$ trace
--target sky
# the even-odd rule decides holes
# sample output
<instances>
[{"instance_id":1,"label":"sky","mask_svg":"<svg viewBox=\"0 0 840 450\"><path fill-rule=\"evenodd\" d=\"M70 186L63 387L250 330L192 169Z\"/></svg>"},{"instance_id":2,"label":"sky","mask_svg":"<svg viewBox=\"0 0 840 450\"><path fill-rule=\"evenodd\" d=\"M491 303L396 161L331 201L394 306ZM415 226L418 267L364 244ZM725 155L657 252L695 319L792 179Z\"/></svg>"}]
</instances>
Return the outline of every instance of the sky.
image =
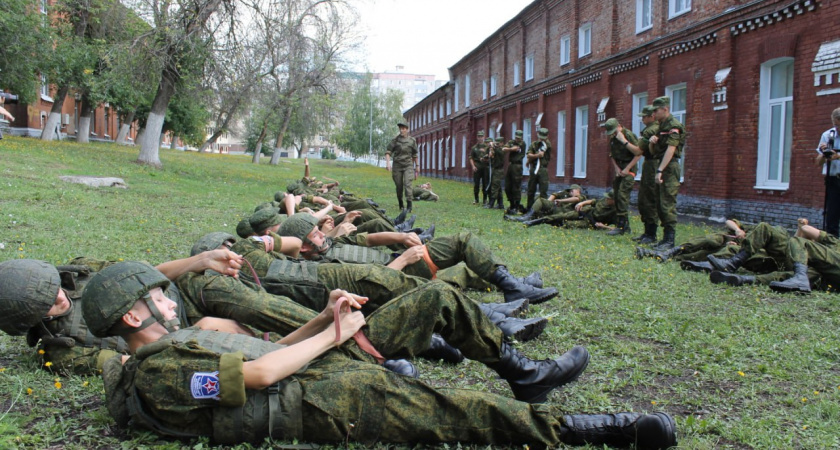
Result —
<instances>
[{"instance_id":1,"label":"sky","mask_svg":"<svg viewBox=\"0 0 840 450\"><path fill-rule=\"evenodd\" d=\"M534 0L352 0L360 15L360 25L367 38L365 43L367 60L358 70L374 72L394 72L397 66L404 66L403 72L424 75L435 75L436 79L449 80L448 69L526 7Z\"/></svg>"}]
</instances>

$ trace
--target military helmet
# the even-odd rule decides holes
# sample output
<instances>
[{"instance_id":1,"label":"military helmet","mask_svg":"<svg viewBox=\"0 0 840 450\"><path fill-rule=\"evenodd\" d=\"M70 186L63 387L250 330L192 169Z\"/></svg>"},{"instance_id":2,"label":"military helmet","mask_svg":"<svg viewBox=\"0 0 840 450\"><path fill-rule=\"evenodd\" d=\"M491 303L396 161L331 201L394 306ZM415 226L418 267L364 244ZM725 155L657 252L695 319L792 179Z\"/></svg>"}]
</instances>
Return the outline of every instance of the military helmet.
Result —
<instances>
[{"instance_id":1,"label":"military helmet","mask_svg":"<svg viewBox=\"0 0 840 450\"><path fill-rule=\"evenodd\" d=\"M149 292L155 288L165 289L169 286L170 282L162 273L147 263L134 261L127 261L108 266L93 276L85 287L82 296L82 309L84 319L91 333L98 337L105 337L109 335L109 330L134 306L135 302L147 296ZM146 298L146 302L153 314L152 320L146 320L137 331L157 322L165 326L168 330L173 331L172 324L167 324L160 312L150 298ZM176 324L178 319L173 319Z\"/></svg>"},{"instance_id":2,"label":"military helmet","mask_svg":"<svg viewBox=\"0 0 840 450\"><path fill-rule=\"evenodd\" d=\"M22 335L44 318L54 304L61 285L60 277L58 271L54 266L43 261L28 259L11 260L0 263L0 313L0 329L11 335Z\"/></svg>"},{"instance_id":3,"label":"military helmet","mask_svg":"<svg viewBox=\"0 0 840 450\"><path fill-rule=\"evenodd\" d=\"M267 229L281 223L282 218L278 213L278 211L272 208L265 208L260 210L259 210L252 214L249 220L250 228L260 235Z\"/></svg>"},{"instance_id":4,"label":"military helmet","mask_svg":"<svg viewBox=\"0 0 840 450\"><path fill-rule=\"evenodd\" d=\"M205 251L212 250L219 248L223 243L228 241L235 242L236 238L232 235L226 232L212 232L201 237L192 248L190 255L194 256Z\"/></svg>"},{"instance_id":5,"label":"military helmet","mask_svg":"<svg viewBox=\"0 0 840 450\"><path fill-rule=\"evenodd\" d=\"M250 215L241 220L237 225L236 230L237 235L244 239L254 235L255 233L250 225Z\"/></svg>"},{"instance_id":6,"label":"military helmet","mask_svg":"<svg viewBox=\"0 0 840 450\"><path fill-rule=\"evenodd\" d=\"M283 222L278 230L277 234L281 236L294 237L298 238L305 242L308 242L308 236L318 224L318 219L313 215L306 213L298 213L290 217Z\"/></svg>"},{"instance_id":7,"label":"military helmet","mask_svg":"<svg viewBox=\"0 0 840 450\"><path fill-rule=\"evenodd\" d=\"M283 191L276 191L274 195L274 200L279 203L282 203L286 197L287 193Z\"/></svg>"}]
</instances>

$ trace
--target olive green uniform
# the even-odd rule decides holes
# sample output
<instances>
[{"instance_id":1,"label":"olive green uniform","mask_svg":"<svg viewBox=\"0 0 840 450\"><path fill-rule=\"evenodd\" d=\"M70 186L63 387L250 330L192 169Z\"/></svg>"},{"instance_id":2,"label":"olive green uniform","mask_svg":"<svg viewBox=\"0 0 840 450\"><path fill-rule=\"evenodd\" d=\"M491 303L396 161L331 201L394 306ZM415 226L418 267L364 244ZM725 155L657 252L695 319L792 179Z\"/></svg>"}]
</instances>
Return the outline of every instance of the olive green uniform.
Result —
<instances>
[{"instance_id":1,"label":"olive green uniform","mask_svg":"<svg viewBox=\"0 0 840 450\"><path fill-rule=\"evenodd\" d=\"M579 212L574 210L569 212L562 213L557 215L559 219L563 220L564 226L571 228L594 228L596 223L601 223L607 225L611 225L617 223L617 218L615 204L607 201L607 197L597 199L593 204L584 205Z\"/></svg>"},{"instance_id":2,"label":"olive green uniform","mask_svg":"<svg viewBox=\"0 0 840 450\"><path fill-rule=\"evenodd\" d=\"M501 210L503 204L502 191L502 182L505 175L504 173L505 161L504 154L501 149L503 144L500 142L496 142L492 152L493 156L490 159L490 169L492 173L490 180L490 203L497 202L498 206Z\"/></svg>"},{"instance_id":3,"label":"olive green uniform","mask_svg":"<svg viewBox=\"0 0 840 450\"><path fill-rule=\"evenodd\" d=\"M508 142L504 147L518 147L520 151L508 152L509 163L505 175L505 192L511 207L519 205L521 201L522 169L523 160L526 150L525 142L521 140L518 143L515 139Z\"/></svg>"},{"instance_id":4,"label":"olive green uniform","mask_svg":"<svg viewBox=\"0 0 840 450\"><path fill-rule=\"evenodd\" d=\"M635 173L632 172L627 175L616 174L613 180L612 185L615 201L616 214L620 218L622 217L627 218L629 210L630 197L635 181ZM622 171L636 157L623 143L614 136L610 140L609 144L610 150L610 156ZM633 132L627 128L621 131L629 144L638 145L639 141Z\"/></svg>"},{"instance_id":5,"label":"olive green uniform","mask_svg":"<svg viewBox=\"0 0 840 450\"><path fill-rule=\"evenodd\" d=\"M418 156L418 150L416 142L414 138L409 136L405 137L398 135L389 144L386 151L386 155L390 155L392 167L392 176L395 186L399 203L403 204L403 196L410 202L412 198L412 183L415 177L414 168L414 162Z\"/></svg>"},{"instance_id":6,"label":"olive green uniform","mask_svg":"<svg viewBox=\"0 0 840 450\"><path fill-rule=\"evenodd\" d=\"M659 123L658 140L656 144L651 147L652 159L658 167L669 146L674 146L675 150L672 158L661 174L662 183L658 185L657 190L656 202L658 214L663 227L674 230L677 223L677 197L680 186L680 167L679 162L685 142L686 134L684 126L671 115Z\"/></svg>"},{"instance_id":7,"label":"olive green uniform","mask_svg":"<svg viewBox=\"0 0 840 450\"><path fill-rule=\"evenodd\" d=\"M657 121L654 121L643 130L639 139L639 146L642 150L644 159L642 165L642 171L638 196L638 207L642 222L648 226L658 226L659 218L656 202L657 190L656 175L656 171L658 167L658 162L654 160L649 147L649 139L658 134L659 128Z\"/></svg>"},{"instance_id":8,"label":"olive green uniform","mask_svg":"<svg viewBox=\"0 0 840 450\"><path fill-rule=\"evenodd\" d=\"M414 200L427 201L438 201L438 199L434 193L430 190L425 189L418 187L414 187L412 196Z\"/></svg>"},{"instance_id":9,"label":"olive green uniform","mask_svg":"<svg viewBox=\"0 0 840 450\"><path fill-rule=\"evenodd\" d=\"M479 189L481 190L484 204L486 203L487 197L487 186L489 174L488 169L489 165L488 146L482 142L481 142L473 146L471 151L470 158L473 162L475 167L473 174L473 179L474 187L473 191L474 195L474 199L476 203L479 201Z\"/></svg>"},{"instance_id":10,"label":"olive green uniform","mask_svg":"<svg viewBox=\"0 0 840 450\"><path fill-rule=\"evenodd\" d=\"M572 213L576 213L575 208L576 203L564 203L556 204L552 201L546 198L540 198L535 200L531 208L535 217L544 217L556 219L566 218L565 214ZM572 197L572 189L564 189L566 190L556 192L552 194L555 200L567 199ZM577 195L578 202L586 200L586 196L582 194Z\"/></svg>"},{"instance_id":11,"label":"olive green uniform","mask_svg":"<svg viewBox=\"0 0 840 450\"><path fill-rule=\"evenodd\" d=\"M792 237L788 243L786 256L791 267L794 263L801 263L807 265L809 269L809 275L812 270L818 273L820 277L819 288L836 291L840 288L840 254L837 250L835 236L827 235L832 239L828 241L821 237L820 242L816 242L800 237ZM821 232L821 235L825 235L825 232Z\"/></svg>"},{"instance_id":12,"label":"olive green uniform","mask_svg":"<svg viewBox=\"0 0 840 450\"><path fill-rule=\"evenodd\" d=\"M548 166L551 160L551 155L552 149L551 142L547 139L534 141L528 149L528 154L538 154L541 150L545 152L543 156L537 160L531 161L529 165L529 177L527 191L528 210L533 206L536 193L538 186L540 193L540 198L548 198ZM539 169L536 171L537 161L539 161Z\"/></svg>"},{"instance_id":13,"label":"olive green uniform","mask_svg":"<svg viewBox=\"0 0 840 450\"><path fill-rule=\"evenodd\" d=\"M240 442L258 443L270 436L276 439L331 443L359 442L369 445L379 442L408 443L468 442L486 444L528 444L544 446L559 445L563 423L560 414L545 406L533 405L492 394L461 389L433 388L416 379L399 376L361 356L352 357L342 351L350 342L330 351L268 389L250 390L244 386L243 362L283 347L244 336L185 328L143 348L122 367L116 359L107 362L104 375L108 407L120 426L132 425L176 437L207 436L224 445ZM469 358L489 364L498 362L503 335L481 312L477 305L441 283L430 283L385 306L369 316L364 332L382 355L410 357L427 349L432 333L437 332ZM211 380L203 385L195 380Z\"/></svg>"}]
</instances>

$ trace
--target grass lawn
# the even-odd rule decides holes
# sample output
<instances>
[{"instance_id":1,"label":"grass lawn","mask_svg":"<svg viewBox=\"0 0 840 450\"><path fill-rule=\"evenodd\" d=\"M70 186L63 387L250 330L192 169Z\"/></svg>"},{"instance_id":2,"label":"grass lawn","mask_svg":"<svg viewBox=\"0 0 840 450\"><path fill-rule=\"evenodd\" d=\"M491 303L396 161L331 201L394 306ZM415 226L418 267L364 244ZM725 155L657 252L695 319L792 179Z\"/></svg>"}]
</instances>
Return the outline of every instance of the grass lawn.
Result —
<instances>
[{"instance_id":1,"label":"grass lawn","mask_svg":"<svg viewBox=\"0 0 840 450\"><path fill-rule=\"evenodd\" d=\"M515 275L540 270L547 284L560 288L560 297L530 310L551 320L542 338L519 346L527 355L540 358L558 355L579 343L592 353L591 363L579 381L550 395L549 404L568 412L666 411L676 417L681 449L734 448L822 449L840 448L840 303L836 294L816 293L809 296L779 295L764 287L722 287L709 283L707 276L681 271L677 264L634 260L630 237L611 237L598 232L541 226L529 229L501 220L501 212L472 206L472 187L465 184L434 179L434 190L442 196L439 203L416 202L417 226L436 224L438 235L471 230L501 256ZM251 164L249 157L162 151L163 170L134 165L137 149L101 144L49 143L17 137L0 140L0 259L33 258L59 264L80 255L104 259L142 259L154 264L186 256L196 239L208 231L233 231L238 220L303 173L302 161L284 161L276 166ZM58 377L40 369L40 361L24 338L0 335L0 448L207 448L209 441L178 442L162 440L151 434L118 430L103 404L103 384L97 377ZM386 170L362 164L312 160L312 175L334 177L351 192L378 200L393 216L398 210L391 180ZM423 379L434 385L463 386L510 395L507 385L478 362L449 366L417 361ZM60 181L60 175L116 176L125 179L128 189L92 188ZM688 223L677 228L677 241L709 232L713 227ZM488 300L501 298L499 293L474 294ZM642 227L636 216L630 223L637 233Z\"/></svg>"}]
</instances>

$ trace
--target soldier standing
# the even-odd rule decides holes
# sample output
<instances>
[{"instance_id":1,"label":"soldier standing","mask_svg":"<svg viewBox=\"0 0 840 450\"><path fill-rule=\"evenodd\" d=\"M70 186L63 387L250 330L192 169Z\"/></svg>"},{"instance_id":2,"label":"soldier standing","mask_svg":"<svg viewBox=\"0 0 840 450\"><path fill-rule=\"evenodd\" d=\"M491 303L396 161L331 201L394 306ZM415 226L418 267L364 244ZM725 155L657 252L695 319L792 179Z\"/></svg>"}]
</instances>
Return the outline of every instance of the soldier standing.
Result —
<instances>
[{"instance_id":1,"label":"soldier standing","mask_svg":"<svg viewBox=\"0 0 840 450\"><path fill-rule=\"evenodd\" d=\"M540 198L548 198L548 165L551 160L551 154L552 148L548 136L549 130L546 128L540 128L538 132L539 139L531 144L528 150L527 157L529 168L529 177L527 193L527 209L530 210L534 203L537 187L539 184Z\"/></svg>"},{"instance_id":2,"label":"soldier standing","mask_svg":"<svg viewBox=\"0 0 840 450\"><path fill-rule=\"evenodd\" d=\"M409 128L406 121L402 121L397 124L400 131L398 136L393 139L388 146L385 155L386 169L392 172L392 178L395 184L399 207L401 210L405 209L403 201L405 195L407 202L407 210L411 213L413 196L412 183L415 177L415 170L417 166L418 156L418 151L415 139L408 134ZM391 164L391 156L393 156L393 168Z\"/></svg>"},{"instance_id":3,"label":"soldier standing","mask_svg":"<svg viewBox=\"0 0 840 450\"><path fill-rule=\"evenodd\" d=\"M606 234L613 235L619 235L631 232L628 218L630 197L635 181L635 175L634 171L637 163L641 156L642 152L638 147L638 140L632 131L621 126L618 120L610 117L605 123L606 135L609 139L610 155L615 173L612 185L615 198L615 203L617 218L617 227Z\"/></svg>"},{"instance_id":4,"label":"soldier standing","mask_svg":"<svg viewBox=\"0 0 840 450\"><path fill-rule=\"evenodd\" d=\"M676 210L677 196L680 186L680 166L679 162L685 142L686 131L683 125L670 114L670 97L664 96L655 99L652 105L655 109L654 116L659 123L659 133L649 139L651 147L652 158L657 164L655 179L657 184L657 208L663 228L663 239L656 245L656 250L668 250L674 246L675 234L675 229L677 222L677 214Z\"/></svg>"},{"instance_id":5,"label":"soldier standing","mask_svg":"<svg viewBox=\"0 0 840 450\"><path fill-rule=\"evenodd\" d=\"M487 197L488 157L488 149L484 139L484 131L478 131L477 136L477 143L472 148L470 158L470 163L473 173L474 191L474 205L479 204L479 190L481 190L483 198L483 203L487 204Z\"/></svg>"},{"instance_id":6,"label":"soldier standing","mask_svg":"<svg viewBox=\"0 0 840 450\"><path fill-rule=\"evenodd\" d=\"M517 211L522 212L526 212L521 204L522 160L526 150L525 144L522 138L523 134L522 130L515 131L515 139L508 142L506 146L502 148L503 152L508 155L509 162L505 176L505 192L510 206L505 214L516 214Z\"/></svg>"},{"instance_id":7,"label":"soldier standing","mask_svg":"<svg viewBox=\"0 0 840 450\"><path fill-rule=\"evenodd\" d=\"M653 116L655 110L652 105L646 105L639 114L645 127L639 139L639 147L643 153L642 173L638 197L638 207L645 229L643 234L633 239L641 244L648 244L656 242L659 215L656 206L656 192L657 188L656 177L657 162L653 158L649 141L651 137L657 135L659 130L658 123Z\"/></svg>"},{"instance_id":8,"label":"soldier standing","mask_svg":"<svg viewBox=\"0 0 840 450\"><path fill-rule=\"evenodd\" d=\"M490 168L491 172L490 181L490 201L489 208L494 208L494 202L497 209L503 209L502 186L502 179L504 176L504 167L505 163L502 148L504 144L504 138L500 136L495 138L495 142L491 144L489 155L490 155Z\"/></svg>"}]
</instances>

